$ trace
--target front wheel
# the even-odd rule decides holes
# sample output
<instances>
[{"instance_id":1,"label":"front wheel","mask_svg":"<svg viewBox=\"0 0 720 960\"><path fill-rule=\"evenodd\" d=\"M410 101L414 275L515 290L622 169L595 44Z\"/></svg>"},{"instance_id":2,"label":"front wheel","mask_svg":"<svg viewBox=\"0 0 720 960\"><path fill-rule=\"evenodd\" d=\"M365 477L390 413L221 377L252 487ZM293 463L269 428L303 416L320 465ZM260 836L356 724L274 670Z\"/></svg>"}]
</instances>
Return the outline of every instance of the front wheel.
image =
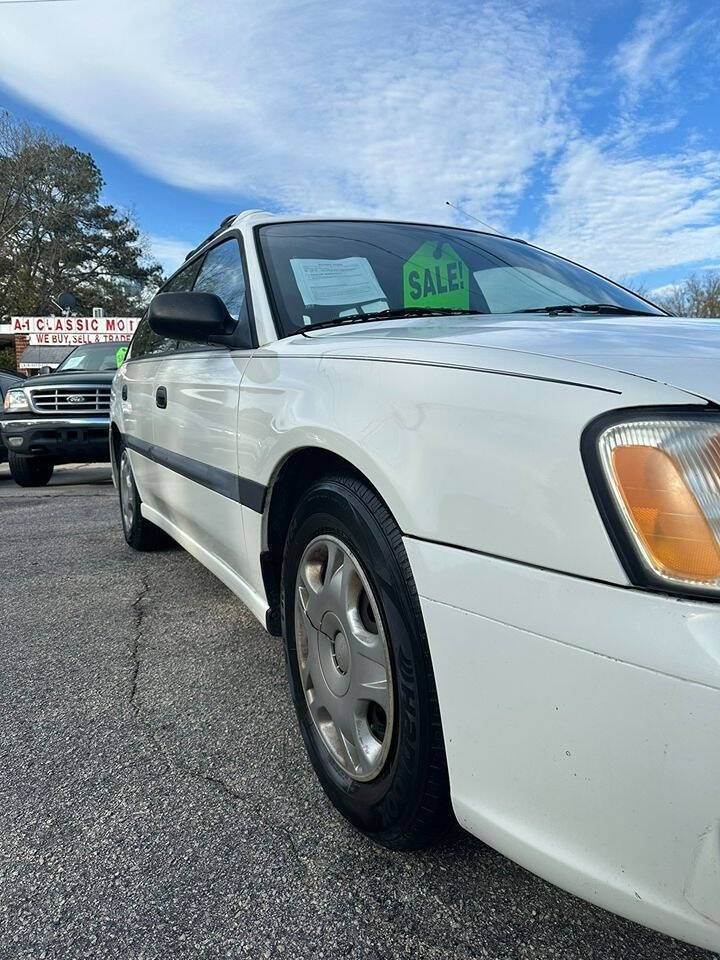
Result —
<instances>
[{"instance_id":1,"label":"front wheel","mask_svg":"<svg viewBox=\"0 0 720 960\"><path fill-rule=\"evenodd\" d=\"M305 493L295 512L288 535L283 566L283 621L289 679L303 737L317 776L330 799L346 818L376 842L396 850L424 847L440 837L452 821L442 731L433 674L418 597L398 527L378 496L361 481L340 474L320 481Z\"/></svg>"},{"instance_id":2,"label":"front wheel","mask_svg":"<svg viewBox=\"0 0 720 960\"><path fill-rule=\"evenodd\" d=\"M39 487L47 485L52 476L54 469L54 462L46 457L22 455L9 450L8 457L11 476L18 485L24 487Z\"/></svg>"},{"instance_id":3,"label":"front wheel","mask_svg":"<svg viewBox=\"0 0 720 960\"><path fill-rule=\"evenodd\" d=\"M124 535L127 543L134 549L140 551L149 551L158 549L166 545L169 539L161 529L141 515L141 499L134 478L128 450L124 446L119 450L118 473L118 481L121 516Z\"/></svg>"}]
</instances>

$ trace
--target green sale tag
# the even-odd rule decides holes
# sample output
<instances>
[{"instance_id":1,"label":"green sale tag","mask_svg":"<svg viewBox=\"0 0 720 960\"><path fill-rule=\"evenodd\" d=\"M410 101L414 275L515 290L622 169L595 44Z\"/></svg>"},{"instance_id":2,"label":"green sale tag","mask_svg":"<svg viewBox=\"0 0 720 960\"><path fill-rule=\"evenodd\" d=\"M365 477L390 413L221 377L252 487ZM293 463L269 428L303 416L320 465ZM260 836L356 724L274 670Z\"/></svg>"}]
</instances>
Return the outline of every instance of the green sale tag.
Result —
<instances>
[{"instance_id":1,"label":"green sale tag","mask_svg":"<svg viewBox=\"0 0 720 960\"><path fill-rule=\"evenodd\" d=\"M128 349L128 346L121 346L116 352L116 367L120 367L123 362Z\"/></svg>"},{"instance_id":2,"label":"green sale tag","mask_svg":"<svg viewBox=\"0 0 720 960\"><path fill-rule=\"evenodd\" d=\"M468 266L462 261L449 244L429 241L421 246L403 266L404 307L435 307L457 309L468 309L470 274Z\"/></svg>"}]
</instances>

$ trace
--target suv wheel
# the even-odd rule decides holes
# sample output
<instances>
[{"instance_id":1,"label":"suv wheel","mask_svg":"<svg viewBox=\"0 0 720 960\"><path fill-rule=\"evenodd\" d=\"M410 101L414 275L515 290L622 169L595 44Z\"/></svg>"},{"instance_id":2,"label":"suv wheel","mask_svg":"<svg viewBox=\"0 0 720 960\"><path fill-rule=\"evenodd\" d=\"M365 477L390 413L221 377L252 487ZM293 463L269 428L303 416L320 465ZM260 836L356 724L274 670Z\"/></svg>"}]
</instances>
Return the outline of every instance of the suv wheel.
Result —
<instances>
[{"instance_id":1,"label":"suv wheel","mask_svg":"<svg viewBox=\"0 0 720 960\"><path fill-rule=\"evenodd\" d=\"M161 548L167 544L169 539L165 532L142 516L141 511L141 500L134 479L128 450L124 446L120 448L118 475L118 481L121 516L124 536L128 544L134 549L140 551L149 551Z\"/></svg>"},{"instance_id":2,"label":"suv wheel","mask_svg":"<svg viewBox=\"0 0 720 960\"><path fill-rule=\"evenodd\" d=\"M45 457L23 455L9 451L8 456L10 472L15 482L21 487L38 487L47 485L52 476L54 468L53 461Z\"/></svg>"},{"instance_id":3,"label":"suv wheel","mask_svg":"<svg viewBox=\"0 0 720 960\"><path fill-rule=\"evenodd\" d=\"M323 788L340 812L371 839L394 850L424 847L441 837L452 822L442 731L432 668L419 602L400 531L382 501L363 482L341 474L319 481L304 494L290 523L283 564L283 622L289 680L306 749Z\"/></svg>"}]
</instances>

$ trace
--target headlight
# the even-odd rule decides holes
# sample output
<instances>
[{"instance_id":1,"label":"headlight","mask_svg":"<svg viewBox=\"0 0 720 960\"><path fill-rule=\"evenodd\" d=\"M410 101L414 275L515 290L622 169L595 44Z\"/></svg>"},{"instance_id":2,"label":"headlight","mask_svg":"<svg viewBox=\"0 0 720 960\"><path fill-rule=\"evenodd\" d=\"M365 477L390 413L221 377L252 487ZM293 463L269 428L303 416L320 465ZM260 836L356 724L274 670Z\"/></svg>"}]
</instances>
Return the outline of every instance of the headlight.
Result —
<instances>
[{"instance_id":1,"label":"headlight","mask_svg":"<svg viewBox=\"0 0 720 960\"><path fill-rule=\"evenodd\" d=\"M619 411L611 423L604 417L590 425L583 440L583 451L591 483L609 532L632 581L638 584L682 593L695 592L720 594L720 415L678 410L674 411Z\"/></svg>"},{"instance_id":2,"label":"headlight","mask_svg":"<svg viewBox=\"0 0 720 960\"><path fill-rule=\"evenodd\" d=\"M28 399L23 389L12 389L7 392L5 396L3 406L4 410L11 412L25 411L30 409Z\"/></svg>"}]
</instances>

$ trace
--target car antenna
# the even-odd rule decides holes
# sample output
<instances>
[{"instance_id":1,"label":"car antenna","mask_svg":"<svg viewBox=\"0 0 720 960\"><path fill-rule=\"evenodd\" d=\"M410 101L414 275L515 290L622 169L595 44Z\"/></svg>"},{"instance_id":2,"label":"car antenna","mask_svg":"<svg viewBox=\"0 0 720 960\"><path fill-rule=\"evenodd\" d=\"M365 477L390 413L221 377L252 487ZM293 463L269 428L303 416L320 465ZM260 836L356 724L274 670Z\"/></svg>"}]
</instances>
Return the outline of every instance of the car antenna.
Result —
<instances>
[{"instance_id":1,"label":"car antenna","mask_svg":"<svg viewBox=\"0 0 720 960\"><path fill-rule=\"evenodd\" d=\"M470 218L480 223L499 235L503 235L500 231L485 221L471 214L449 201L445 201L445 204L456 210L465 216Z\"/></svg>"},{"instance_id":2,"label":"car antenna","mask_svg":"<svg viewBox=\"0 0 720 960\"><path fill-rule=\"evenodd\" d=\"M447 205L457 210L462 214L480 223L496 233L497 234L504 237L507 236L489 224L448 201L444 201ZM512 237L516 241L527 245L529 242L521 237Z\"/></svg>"}]
</instances>

